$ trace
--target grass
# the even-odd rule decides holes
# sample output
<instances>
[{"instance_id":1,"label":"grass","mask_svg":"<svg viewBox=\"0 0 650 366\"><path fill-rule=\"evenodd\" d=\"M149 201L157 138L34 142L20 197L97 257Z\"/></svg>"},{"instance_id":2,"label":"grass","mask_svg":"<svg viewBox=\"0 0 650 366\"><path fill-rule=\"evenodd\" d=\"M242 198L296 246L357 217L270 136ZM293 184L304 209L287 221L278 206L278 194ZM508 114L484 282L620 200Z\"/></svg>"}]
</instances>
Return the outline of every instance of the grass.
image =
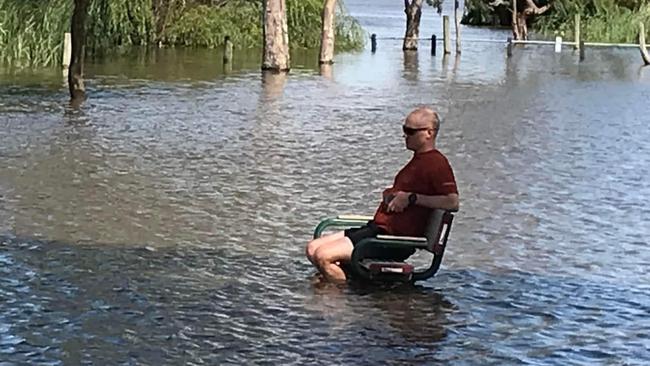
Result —
<instances>
[{"instance_id":1,"label":"grass","mask_svg":"<svg viewBox=\"0 0 650 366\"><path fill-rule=\"evenodd\" d=\"M94 0L90 5L87 28L87 52L98 55L133 46L147 46L158 45L213 48L222 44L227 34L238 48L260 47L262 43L262 0ZM22 67L39 66L52 66L61 64L64 33L69 31L73 2L69 0L0 0L0 64ZM322 0L286 0L290 42L292 48L318 48L320 41L321 12L323 4ZM338 51L363 48L364 34L358 23L346 13L340 0L336 27Z\"/></svg>"},{"instance_id":2,"label":"grass","mask_svg":"<svg viewBox=\"0 0 650 366\"><path fill-rule=\"evenodd\" d=\"M558 34L568 39L574 39L574 14L581 14L581 36L583 40L593 42L630 43L638 43L639 23L643 22L648 30L650 26L650 4L632 0L556 0L549 14L537 17L535 24L535 30L544 35L550 36Z\"/></svg>"}]
</instances>

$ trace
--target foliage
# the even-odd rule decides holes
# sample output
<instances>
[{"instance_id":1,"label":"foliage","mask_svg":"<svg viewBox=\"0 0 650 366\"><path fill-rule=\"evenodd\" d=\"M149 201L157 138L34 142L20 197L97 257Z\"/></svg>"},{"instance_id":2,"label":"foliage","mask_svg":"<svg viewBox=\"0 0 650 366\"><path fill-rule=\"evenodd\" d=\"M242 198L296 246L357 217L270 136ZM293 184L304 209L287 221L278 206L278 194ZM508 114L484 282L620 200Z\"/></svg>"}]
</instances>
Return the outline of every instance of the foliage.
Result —
<instances>
[{"instance_id":1,"label":"foliage","mask_svg":"<svg viewBox=\"0 0 650 366\"><path fill-rule=\"evenodd\" d=\"M100 53L125 47L159 45L202 47L216 47L223 43L224 38L227 34L238 48L260 47L262 40L262 0L93 0L89 9L87 29L87 53ZM18 66L42 65L46 66L60 64L63 44L63 34L69 31L73 4L72 0L0 0L0 63ZM287 12L290 44L294 48L317 48L320 43L322 0L287 0ZM364 34L358 23L348 15L339 0L336 27L336 43L338 51L363 48Z\"/></svg>"},{"instance_id":2,"label":"foliage","mask_svg":"<svg viewBox=\"0 0 650 366\"><path fill-rule=\"evenodd\" d=\"M69 0L44 0L40 1L28 0L0 0L0 63L22 66L29 65L52 65L60 62L63 44L63 35L69 28L69 23L61 20L70 19L72 12Z\"/></svg>"},{"instance_id":3,"label":"foliage","mask_svg":"<svg viewBox=\"0 0 650 366\"><path fill-rule=\"evenodd\" d=\"M650 4L645 0L553 0L551 9L547 12L530 20L534 31L549 37L554 35L560 34L569 39L573 39L575 14L581 14L581 34L583 39L587 41L621 43L619 42L633 43L637 42L639 23L644 22L646 29L650 29ZM512 4L510 0L465 0L465 13L463 19L463 24L480 25L509 25L511 21L511 9ZM550 0L535 0L539 6L546 4ZM520 0L517 5L524 6L525 2ZM443 0L426 0L430 4L434 1L445 1Z\"/></svg>"},{"instance_id":4,"label":"foliage","mask_svg":"<svg viewBox=\"0 0 650 366\"><path fill-rule=\"evenodd\" d=\"M581 14L581 36L585 41L625 43L634 43L638 42L639 23L643 22L648 30L650 23L650 4L645 4L640 1L630 0L625 1L609 0L557 0L548 16L539 17L535 25L539 32L546 35L561 34L572 40L574 31L574 14Z\"/></svg>"}]
</instances>

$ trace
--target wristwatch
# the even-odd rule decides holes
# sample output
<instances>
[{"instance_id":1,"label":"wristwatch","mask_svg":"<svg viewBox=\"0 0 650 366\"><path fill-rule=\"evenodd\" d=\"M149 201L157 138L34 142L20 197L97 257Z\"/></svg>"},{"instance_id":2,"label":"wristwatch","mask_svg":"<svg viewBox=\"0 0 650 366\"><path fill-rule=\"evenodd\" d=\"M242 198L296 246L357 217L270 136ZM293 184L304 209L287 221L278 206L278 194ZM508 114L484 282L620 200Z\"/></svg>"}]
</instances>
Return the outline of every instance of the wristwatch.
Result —
<instances>
[{"instance_id":1,"label":"wristwatch","mask_svg":"<svg viewBox=\"0 0 650 366\"><path fill-rule=\"evenodd\" d=\"M415 204L417 200L417 194L415 193L410 193L408 197L409 206L410 206Z\"/></svg>"}]
</instances>

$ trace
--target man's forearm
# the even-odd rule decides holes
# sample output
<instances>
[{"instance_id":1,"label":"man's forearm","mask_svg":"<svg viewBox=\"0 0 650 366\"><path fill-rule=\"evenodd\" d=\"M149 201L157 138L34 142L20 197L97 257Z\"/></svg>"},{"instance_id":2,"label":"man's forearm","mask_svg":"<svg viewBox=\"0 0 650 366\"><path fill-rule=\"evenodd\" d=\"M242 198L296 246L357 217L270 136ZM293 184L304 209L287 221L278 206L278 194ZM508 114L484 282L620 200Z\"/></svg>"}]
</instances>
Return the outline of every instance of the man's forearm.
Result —
<instances>
[{"instance_id":1,"label":"man's forearm","mask_svg":"<svg viewBox=\"0 0 650 366\"><path fill-rule=\"evenodd\" d=\"M435 209L443 209L448 210L455 211L459 209L459 198L457 194L442 195L430 196L421 194L417 194L416 205L422 206Z\"/></svg>"}]
</instances>

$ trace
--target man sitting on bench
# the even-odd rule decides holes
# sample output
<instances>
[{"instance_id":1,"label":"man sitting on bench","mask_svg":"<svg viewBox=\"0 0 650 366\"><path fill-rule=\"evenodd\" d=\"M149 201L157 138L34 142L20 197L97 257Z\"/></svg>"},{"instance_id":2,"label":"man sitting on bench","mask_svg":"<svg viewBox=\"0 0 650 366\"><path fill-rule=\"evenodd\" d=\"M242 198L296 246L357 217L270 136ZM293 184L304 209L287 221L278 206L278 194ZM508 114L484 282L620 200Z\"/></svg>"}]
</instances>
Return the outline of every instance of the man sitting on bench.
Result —
<instances>
[{"instance_id":1,"label":"man sitting on bench","mask_svg":"<svg viewBox=\"0 0 650 366\"><path fill-rule=\"evenodd\" d=\"M363 239L380 235L414 236L419 237L424 236L429 215L432 209L458 210L459 198L453 171L446 157L436 149L435 142L440 125L439 114L427 107L420 107L411 112L407 117L402 128L405 140L406 148L414 152L413 158L397 173L392 187L387 188L383 193L383 199L372 220L362 227L350 229L321 237L308 243L306 250L307 257L327 280L334 282L346 282L346 275L340 266L341 263L349 262L355 245ZM372 253L371 258L404 260L414 253L413 249L400 250L392 249Z\"/></svg>"}]
</instances>

